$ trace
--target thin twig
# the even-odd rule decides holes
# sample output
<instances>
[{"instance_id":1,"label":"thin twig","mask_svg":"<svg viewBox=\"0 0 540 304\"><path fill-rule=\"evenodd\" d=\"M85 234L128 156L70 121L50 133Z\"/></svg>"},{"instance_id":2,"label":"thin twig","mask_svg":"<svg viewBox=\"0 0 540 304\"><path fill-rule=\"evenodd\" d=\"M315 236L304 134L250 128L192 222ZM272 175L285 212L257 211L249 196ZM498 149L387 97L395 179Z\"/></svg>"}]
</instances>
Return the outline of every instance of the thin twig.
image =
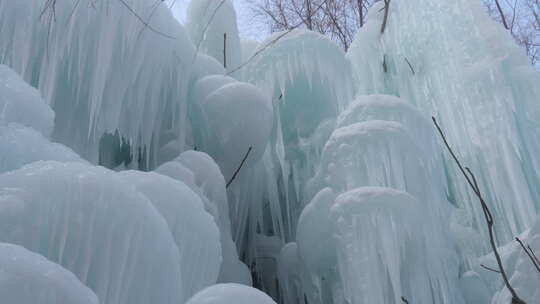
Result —
<instances>
[{"instance_id":1,"label":"thin twig","mask_svg":"<svg viewBox=\"0 0 540 304\"><path fill-rule=\"evenodd\" d=\"M528 249L524 246L523 242L517 237L514 239L519 243L522 248L526 253L529 258L535 267L538 272L540 273L540 265L538 265L535 259L531 254ZM530 246L529 247L530 249Z\"/></svg>"},{"instance_id":2,"label":"thin twig","mask_svg":"<svg viewBox=\"0 0 540 304\"><path fill-rule=\"evenodd\" d=\"M384 8L385 10L383 22L381 26L381 34L383 34L386 28L387 22L388 21L389 9L391 0L384 0L385 4Z\"/></svg>"},{"instance_id":3,"label":"thin twig","mask_svg":"<svg viewBox=\"0 0 540 304\"><path fill-rule=\"evenodd\" d=\"M222 0L216 7L213 11L210 17L208 22L205 25L201 34L201 36L197 43L196 47L196 51L195 54L197 54L200 48L200 45L204 39L206 32L213 21L219 10L223 5L225 2L225 0ZM211 2L210 1L206 8L207 10Z\"/></svg>"},{"instance_id":4,"label":"thin twig","mask_svg":"<svg viewBox=\"0 0 540 304\"><path fill-rule=\"evenodd\" d=\"M415 75L415 71L412 66L410 62L407 57L404 57L404 58L410 69L413 75Z\"/></svg>"},{"instance_id":5,"label":"thin twig","mask_svg":"<svg viewBox=\"0 0 540 304\"><path fill-rule=\"evenodd\" d=\"M476 178L472 171L468 168L464 168L461 164L455 153L454 153L449 144L444 133L434 117L432 117L433 122L437 129L446 147L465 178L480 202L484 213L484 215L488 228L490 243L496 259L500 273L507 288L512 296L512 303L521 304L526 303L522 300L521 300L514 289L510 284L508 277L506 273L497 247L495 242L494 229L494 220L489 208L482 195Z\"/></svg>"},{"instance_id":6,"label":"thin twig","mask_svg":"<svg viewBox=\"0 0 540 304\"><path fill-rule=\"evenodd\" d=\"M483 265L485 264L480 264L481 267L485 269L493 272L499 273L501 272L497 270L490 267Z\"/></svg>"},{"instance_id":7,"label":"thin twig","mask_svg":"<svg viewBox=\"0 0 540 304\"><path fill-rule=\"evenodd\" d=\"M529 251L533 257L537 265L540 265L540 260L539 260L530 246L531 245L527 245L527 246L529 250Z\"/></svg>"},{"instance_id":8,"label":"thin twig","mask_svg":"<svg viewBox=\"0 0 540 304\"><path fill-rule=\"evenodd\" d=\"M495 0L495 3L498 11L501 17L503 25L508 31L510 28L506 20L506 18L500 4L498 0Z\"/></svg>"},{"instance_id":9,"label":"thin twig","mask_svg":"<svg viewBox=\"0 0 540 304\"><path fill-rule=\"evenodd\" d=\"M226 69L227 67L227 54L226 50L227 46L227 33L224 33L223 51L224 68Z\"/></svg>"},{"instance_id":10,"label":"thin twig","mask_svg":"<svg viewBox=\"0 0 540 304\"><path fill-rule=\"evenodd\" d=\"M273 45L279 41L281 39L305 23L301 22L299 22L299 23L291 27L291 28L284 32L280 34L279 35L256 52L248 59L240 65L229 72L225 75L230 75L241 69L251 62L251 61L263 52L269 47ZM325 0L313 11L312 15L316 14L328 1L329 0Z\"/></svg>"},{"instance_id":11,"label":"thin twig","mask_svg":"<svg viewBox=\"0 0 540 304\"><path fill-rule=\"evenodd\" d=\"M163 2L163 0L156 0L156 2L153 6L152 10L146 22L149 25L155 13L159 7ZM137 37L137 41L139 40L142 34L147 27L145 26L140 30L138 35Z\"/></svg>"},{"instance_id":12,"label":"thin twig","mask_svg":"<svg viewBox=\"0 0 540 304\"><path fill-rule=\"evenodd\" d=\"M161 32L153 27L146 21L124 0L117 0L119 1L127 8L130 13L134 16L145 26L153 32L166 38L172 39L176 39L176 37L171 36L165 33Z\"/></svg>"},{"instance_id":13,"label":"thin twig","mask_svg":"<svg viewBox=\"0 0 540 304\"><path fill-rule=\"evenodd\" d=\"M227 182L226 187L226 188L230 188L229 187L235 179L243 166L248 157L252 150L252 147L250 146L241 163L234 173L230 180Z\"/></svg>"}]
</instances>

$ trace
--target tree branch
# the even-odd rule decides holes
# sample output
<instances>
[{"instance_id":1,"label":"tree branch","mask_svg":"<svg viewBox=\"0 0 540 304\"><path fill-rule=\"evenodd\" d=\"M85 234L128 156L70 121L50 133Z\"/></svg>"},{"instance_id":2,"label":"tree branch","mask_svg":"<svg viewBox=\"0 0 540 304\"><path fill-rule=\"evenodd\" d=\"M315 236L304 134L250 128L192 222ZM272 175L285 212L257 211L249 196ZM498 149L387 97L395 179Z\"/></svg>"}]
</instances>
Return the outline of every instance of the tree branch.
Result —
<instances>
[{"instance_id":1,"label":"tree branch","mask_svg":"<svg viewBox=\"0 0 540 304\"><path fill-rule=\"evenodd\" d=\"M495 0L495 3L498 11L501 17L502 21L502 22L504 26L507 30L510 30L510 28L507 23L506 18L499 2L499 0Z\"/></svg>"},{"instance_id":2,"label":"tree branch","mask_svg":"<svg viewBox=\"0 0 540 304\"><path fill-rule=\"evenodd\" d=\"M526 253L529 258L535 267L538 272L540 273L540 265L537 264L537 258L536 260L534 256L533 258L534 252L531 255L532 249L531 252L526 248L521 240L517 237L514 239L519 243L522 248ZM529 248L530 250L530 245Z\"/></svg>"},{"instance_id":3,"label":"tree branch","mask_svg":"<svg viewBox=\"0 0 540 304\"><path fill-rule=\"evenodd\" d=\"M226 187L226 188L230 188L229 187L235 179L242 168L244 164L252 150L252 147L250 146L241 163L234 173L230 180L227 182Z\"/></svg>"},{"instance_id":4,"label":"tree branch","mask_svg":"<svg viewBox=\"0 0 540 304\"><path fill-rule=\"evenodd\" d=\"M497 270L490 267L483 265L485 264L480 264L481 267L489 271L496 272L496 273L500 273L501 272Z\"/></svg>"},{"instance_id":5,"label":"tree branch","mask_svg":"<svg viewBox=\"0 0 540 304\"><path fill-rule=\"evenodd\" d=\"M432 117L433 122L439 133L446 147L465 178L467 182L481 203L485 218L488 228L490 243L496 259L500 273L507 288L512 296L512 303L519 304L525 304L524 300L521 300L510 283L506 273L497 247L495 242L494 231L494 221L491 213L480 191L479 185L472 171L468 168L465 169L461 164L455 153L454 153L449 144L444 133L434 117Z\"/></svg>"},{"instance_id":6,"label":"tree branch","mask_svg":"<svg viewBox=\"0 0 540 304\"><path fill-rule=\"evenodd\" d=\"M388 19L389 11L390 4L391 0L384 0L385 4L384 8L385 12L384 13L384 17L383 22L381 28L381 34L383 34L386 28Z\"/></svg>"}]
</instances>

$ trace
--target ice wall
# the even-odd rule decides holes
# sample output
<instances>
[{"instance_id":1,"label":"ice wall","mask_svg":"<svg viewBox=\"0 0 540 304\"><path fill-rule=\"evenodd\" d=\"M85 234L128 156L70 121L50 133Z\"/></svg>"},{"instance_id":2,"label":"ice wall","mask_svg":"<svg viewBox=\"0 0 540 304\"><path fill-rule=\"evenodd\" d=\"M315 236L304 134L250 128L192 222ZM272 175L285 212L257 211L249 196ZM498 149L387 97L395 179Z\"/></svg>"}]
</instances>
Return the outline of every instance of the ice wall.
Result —
<instances>
[{"instance_id":1,"label":"ice wall","mask_svg":"<svg viewBox=\"0 0 540 304\"><path fill-rule=\"evenodd\" d=\"M170 142L162 137L168 131L172 132L182 146L185 142L186 132L186 87L190 77L194 54L194 47L184 29L173 17L164 3L150 0L102 1L83 0L79 1L62 0L54 1L55 9L42 10L49 1L42 0L0 1L0 62L11 67L33 86L37 87L56 114L53 138L69 146L86 158L97 163L100 137L105 133L114 134L116 130L131 143L135 160L141 156L146 167L156 166L158 148Z\"/></svg>"},{"instance_id":2,"label":"ice wall","mask_svg":"<svg viewBox=\"0 0 540 304\"><path fill-rule=\"evenodd\" d=\"M381 34L383 16L382 3L376 4L370 11L369 22L361 29L349 51L348 56L354 67L355 83L360 94L383 93L396 95L415 105L425 117L436 116L447 136L449 141L464 163L477 174L480 186L495 217L497 237L503 243L531 225L538 208L538 135L539 131L537 98L539 94L538 77L529 63L523 50L517 47L508 32L500 25L490 19L479 1L466 1L396 0L391 3L386 31ZM448 200L471 215L470 219L459 219L470 228L475 229L487 240L487 232L484 228L482 210L446 152L445 154L448 183Z\"/></svg>"}]
</instances>

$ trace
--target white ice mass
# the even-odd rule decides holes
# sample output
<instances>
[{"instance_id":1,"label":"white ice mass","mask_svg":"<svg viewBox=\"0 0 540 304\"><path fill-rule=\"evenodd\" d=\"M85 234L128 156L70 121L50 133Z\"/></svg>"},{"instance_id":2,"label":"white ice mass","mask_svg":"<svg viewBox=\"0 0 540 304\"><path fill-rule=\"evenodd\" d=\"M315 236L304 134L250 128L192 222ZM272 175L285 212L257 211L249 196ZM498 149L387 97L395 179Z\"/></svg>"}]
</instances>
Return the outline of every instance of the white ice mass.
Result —
<instances>
[{"instance_id":1,"label":"white ice mass","mask_svg":"<svg viewBox=\"0 0 540 304\"><path fill-rule=\"evenodd\" d=\"M501 276L482 206L430 120L435 117L457 157L472 173L494 219L494 241L509 283L526 304L540 304L540 104L540 78L512 37L486 13L479 0L391 0L386 15L383 1L376 1L347 53L322 34L299 28L273 34L259 42L240 36L234 0L192 0L187 3L185 26L175 19L165 0L0 0L0 302L19 304L231 304L510 304L513 296Z\"/></svg>"}]
</instances>

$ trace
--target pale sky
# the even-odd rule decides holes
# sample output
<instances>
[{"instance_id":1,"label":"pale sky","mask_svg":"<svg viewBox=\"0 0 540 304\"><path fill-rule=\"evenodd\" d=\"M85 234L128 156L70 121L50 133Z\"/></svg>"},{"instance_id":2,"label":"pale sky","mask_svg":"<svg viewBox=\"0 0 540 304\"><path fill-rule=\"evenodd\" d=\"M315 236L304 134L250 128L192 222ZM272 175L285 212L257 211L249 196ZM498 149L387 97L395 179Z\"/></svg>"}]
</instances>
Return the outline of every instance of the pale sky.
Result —
<instances>
[{"instance_id":1,"label":"pale sky","mask_svg":"<svg viewBox=\"0 0 540 304\"><path fill-rule=\"evenodd\" d=\"M241 38L248 38L258 40L264 39L267 33L265 27L259 22L252 17L253 15L251 12L250 6L255 0L231 0L234 4L237 15L238 20L237 20ZM175 17L184 23L185 19L186 9L190 1L198 1L196 0L176 0L172 10ZM166 0L170 3L175 0Z\"/></svg>"}]
</instances>

